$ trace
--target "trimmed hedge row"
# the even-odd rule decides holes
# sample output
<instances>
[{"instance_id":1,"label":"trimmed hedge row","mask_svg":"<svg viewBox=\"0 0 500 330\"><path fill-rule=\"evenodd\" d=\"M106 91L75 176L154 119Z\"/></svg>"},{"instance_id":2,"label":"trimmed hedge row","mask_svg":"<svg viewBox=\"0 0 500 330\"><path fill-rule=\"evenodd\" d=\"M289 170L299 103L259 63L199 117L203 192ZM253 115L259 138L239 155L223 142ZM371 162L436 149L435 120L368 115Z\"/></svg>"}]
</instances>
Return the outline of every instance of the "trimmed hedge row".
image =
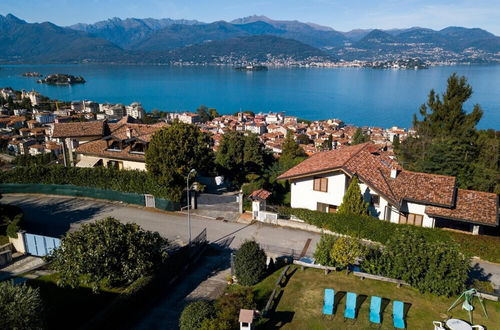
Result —
<instances>
[{"instance_id":1,"label":"trimmed hedge row","mask_svg":"<svg viewBox=\"0 0 500 330\"><path fill-rule=\"evenodd\" d=\"M378 242L385 245L388 241L402 225L376 219L370 216L347 215L331 213L326 213L304 209L295 209L287 207L278 207L278 211L280 215L289 216L293 215L309 224L338 233ZM413 231L420 233L430 242L456 242L460 247L461 251L469 255L477 256L488 261L500 263L500 237L484 236L478 236L447 231L435 228L428 228L406 225Z\"/></svg>"},{"instance_id":2,"label":"trimmed hedge row","mask_svg":"<svg viewBox=\"0 0 500 330\"><path fill-rule=\"evenodd\" d=\"M38 166L18 167L10 171L0 172L0 183L48 184L69 184L77 186L90 187L109 190L141 194L151 194L157 197L169 199L169 190L165 187L161 186L144 171L130 170L119 170L100 167L94 168L82 168L72 167L68 168L60 165L54 165L52 166Z\"/></svg>"}]
</instances>

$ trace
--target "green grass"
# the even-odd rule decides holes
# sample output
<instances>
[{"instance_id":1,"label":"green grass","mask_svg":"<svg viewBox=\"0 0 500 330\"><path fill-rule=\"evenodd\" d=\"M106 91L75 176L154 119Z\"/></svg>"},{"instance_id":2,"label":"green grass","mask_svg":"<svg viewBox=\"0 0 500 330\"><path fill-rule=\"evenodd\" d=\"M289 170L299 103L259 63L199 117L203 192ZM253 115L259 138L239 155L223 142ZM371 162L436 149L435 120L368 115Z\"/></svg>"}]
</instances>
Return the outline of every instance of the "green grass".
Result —
<instances>
[{"instance_id":1,"label":"green grass","mask_svg":"<svg viewBox=\"0 0 500 330\"><path fill-rule=\"evenodd\" d=\"M405 302L407 311L406 320L408 329L432 329L432 321L443 321L446 317L446 311L456 298L439 297L431 294L420 294L417 290L407 287L397 288L395 284L367 279L363 280L352 275L348 275L343 272L334 272L324 276L323 271L312 269L301 270L297 269L284 289L283 293L273 315L267 322L264 328L300 329L370 329L369 313L370 296L375 295L384 298L384 309L381 329L393 329L392 322L392 300L399 300ZM327 319L322 316L323 293L325 288L333 288L337 293L354 292L360 295L358 299L363 300L360 306L356 322L348 321L344 323L343 314L345 306L345 296L335 303L335 314L333 318ZM474 304L477 309L473 312L474 324L480 324L490 329L497 329L500 321L500 302L485 301L486 308L489 314L489 319L485 318L478 303ZM452 311L452 317L467 320L467 313L458 307ZM262 284L265 288L268 284Z\"/></svg>"},{"instance_id":2,"label":"green grass","mask_svg":"<svg viewBox=\"0 0 500 330\"><path fill-rule=\"evenodd\" d=\"M0 233L0 245L6 244L9 243L9 240L7 236L5 235L1 235Z\"/></svg>"},{"instance_id":3,"label":"green grass","mask_svg":"<svg viewBox=\"0 0 500 330\"><path fill-rule=\"evenodd\" d=\"M28 280L28 285L39 288L44 304L44 311L46 324L46 328L51 329L76 329L83 325L99 312L123 291L121 288L103 289L98 293L94 294L90 287L82 286L74 289L60 287L56 285L58 274L53 274L40 277L34 280Z\"/></svg>"},{"instance_id":4,"label":"green grass","mask_svg":"<svg viewBox=\"0 0 500 330\"><path fill-rule=\"evenodd\" d=\"M461 250L473 256L477 256L485 260L492 262L500 263L500 249L498 248L500 245L500 237L479 235L475 235L465 234L454 232L449 232L450 236L455 242L459 244Z\"/></svg>"}]
</instances>

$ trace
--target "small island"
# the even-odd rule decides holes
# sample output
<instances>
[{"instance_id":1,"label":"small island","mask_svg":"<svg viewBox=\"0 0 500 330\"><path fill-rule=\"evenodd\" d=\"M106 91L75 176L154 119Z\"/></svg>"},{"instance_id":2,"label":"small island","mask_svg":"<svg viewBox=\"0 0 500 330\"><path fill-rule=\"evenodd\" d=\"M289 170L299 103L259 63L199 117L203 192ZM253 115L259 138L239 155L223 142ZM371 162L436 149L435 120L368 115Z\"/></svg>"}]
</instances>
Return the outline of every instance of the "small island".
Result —
<instances>
[{"instance_id":1,"label":"small island","mask_svg":"<svg viewBox=\"0 0 500 330\"><path fill-rule=\"evenodd\" d=\"M266 71L268 70L267 66L261 65L246 65L244 66L238 66L234 68L235 70L244 71Z\"/></svg>"},{"instance_id":2,"label":"small island","mask_svg":"<svg viewBox=\"0 0 500 330\"><path fill-rule=\"evenodd\" d=\"M41 77L42 75L40 73L36 72L26 72L21 75L24 77Z\"/></svg>"},{"instance_id":3,"label":"small island","mask_svg":"<svg viewBox=\"0 0 500 330\"><path fill-rule=\"evenodd\" d=\"M84 78L80 76L76 76L65 74L51 74L49 75L43 79L37 80L37 83L41 83L53 85L68 85L84 83L86 82Z\"/></svg>"}]
</instances>

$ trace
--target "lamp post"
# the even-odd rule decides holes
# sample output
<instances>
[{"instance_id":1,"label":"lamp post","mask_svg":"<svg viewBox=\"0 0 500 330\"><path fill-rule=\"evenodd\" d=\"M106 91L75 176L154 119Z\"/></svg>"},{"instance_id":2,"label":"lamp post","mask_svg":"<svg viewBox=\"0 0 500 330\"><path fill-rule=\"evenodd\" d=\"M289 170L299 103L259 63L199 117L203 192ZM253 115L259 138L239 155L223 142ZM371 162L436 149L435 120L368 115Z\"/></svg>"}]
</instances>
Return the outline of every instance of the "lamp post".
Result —
<instances>
[{"instance_id":1,"label":"lamp post","mask_svg":"<svg viewBox=\"0 0 500 330\"><path fill-rule=\"evenodd\" d=\"M188 228L189 244L191 244L191 232L190 213L190 192L189 179L192 174L196 173L196 170L192 168L188 174L186 181L186 185L187 191L186 190L187 200L187 206L188 224Z\"/></svg>"}]
</instances>

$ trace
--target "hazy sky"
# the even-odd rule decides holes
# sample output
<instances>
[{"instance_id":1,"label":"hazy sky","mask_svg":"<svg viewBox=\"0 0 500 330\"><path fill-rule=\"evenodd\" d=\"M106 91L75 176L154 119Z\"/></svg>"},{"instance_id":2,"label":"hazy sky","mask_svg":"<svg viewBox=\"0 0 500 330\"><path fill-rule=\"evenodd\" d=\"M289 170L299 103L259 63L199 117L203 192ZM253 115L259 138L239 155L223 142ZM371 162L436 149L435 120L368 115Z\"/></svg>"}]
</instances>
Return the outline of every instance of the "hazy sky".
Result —
<instances>
[{"instance_id":1,"label":"hazy sky","mask_svg":"<svg viewBox=\"0 0 500 330\"><path fill-rule=\"evenodd\" d=\"M29 22L50 21L59 25L70 25L78 22L91 23L113 17L125 18L129 17L178 18L195 19L207 22L218 20L229 20L254 14L263 15L276 19L298 20L326 25L342 31L358 28L397 28L419 26L439 29L450 26L480 27L500 36L500 0L324 0L171 0L0 0L0 14L11 13Z\"/></svg>"}]
</instances>

